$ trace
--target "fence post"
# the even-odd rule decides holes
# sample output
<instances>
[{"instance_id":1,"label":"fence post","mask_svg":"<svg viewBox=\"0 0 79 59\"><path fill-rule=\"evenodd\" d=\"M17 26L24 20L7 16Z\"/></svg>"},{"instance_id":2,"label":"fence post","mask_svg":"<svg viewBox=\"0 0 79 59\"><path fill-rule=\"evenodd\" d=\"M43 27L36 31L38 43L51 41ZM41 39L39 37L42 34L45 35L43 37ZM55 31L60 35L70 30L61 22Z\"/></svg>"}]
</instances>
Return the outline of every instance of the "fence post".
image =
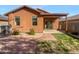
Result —
<instances>
[{"instance_id":1,"label":"fence post","mask_svg":"<svg viewBox=\"0 0 79 59\"><path fill-rule=\"evenodd\" d=\"M66 29L66 33L68 30L68 26L67 15L65 18L66 24L65 22Z\"/></svg>"}]
</instances>

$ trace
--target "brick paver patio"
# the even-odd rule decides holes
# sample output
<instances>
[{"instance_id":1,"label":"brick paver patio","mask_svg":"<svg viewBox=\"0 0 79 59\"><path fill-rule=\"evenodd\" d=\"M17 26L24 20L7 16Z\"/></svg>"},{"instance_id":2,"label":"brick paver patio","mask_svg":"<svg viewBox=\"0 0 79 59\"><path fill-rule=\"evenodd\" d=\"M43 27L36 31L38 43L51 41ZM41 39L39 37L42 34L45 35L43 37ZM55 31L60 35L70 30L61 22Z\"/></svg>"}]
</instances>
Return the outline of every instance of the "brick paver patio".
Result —
<instances>
[{"instance_id":1,"label":"brick paver patio","mask_svg":"<svg viewBox=\"0 0 79 59\"><path fill-rule=\"evenodd\" d=\"M25 35L21 34L23 35L12 36L14 35L2 38L0 38L0 53L13 53L11 54L16 53L37 53L35 51L37 50L36 46L37 44L37 40L56 40L54 36L49 33L39 33L41 34L37 34L37 35L33 37L34 36L30 36L23 34Z\"/></svg>"},{"instance_id":2,"label":"brick paver patio","mask_svg":"<svg viewBox=\"0 0 79 59\"><path fill-rule=\"evenodd\" d=\"M39 38L42 40L53 40L53 41L57 39L51 34L49 33L45 33Z\"/></svg>"}]
</instances>

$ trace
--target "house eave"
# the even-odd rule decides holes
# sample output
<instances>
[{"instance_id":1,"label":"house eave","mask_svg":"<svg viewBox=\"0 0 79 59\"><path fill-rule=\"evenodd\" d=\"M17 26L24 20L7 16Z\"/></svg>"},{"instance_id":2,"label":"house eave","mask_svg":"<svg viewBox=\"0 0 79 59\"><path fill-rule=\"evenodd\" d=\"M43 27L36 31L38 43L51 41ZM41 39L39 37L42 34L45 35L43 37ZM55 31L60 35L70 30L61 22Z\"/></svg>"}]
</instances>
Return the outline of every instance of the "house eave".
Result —
<instances>
[{"instance_id":1,"label":"house eave","mask_svg":"<svg viewBox=\"0 0 79 59\"><path fill-rule=\"evenodd\" d=\"M39 13L39 12L30 7L26 6L22 6L18 8L11 11L4 14L6 16L8 16L8 14L13 13L23 8L27 8L36 12Z\"/></svg>"}]
</instances>

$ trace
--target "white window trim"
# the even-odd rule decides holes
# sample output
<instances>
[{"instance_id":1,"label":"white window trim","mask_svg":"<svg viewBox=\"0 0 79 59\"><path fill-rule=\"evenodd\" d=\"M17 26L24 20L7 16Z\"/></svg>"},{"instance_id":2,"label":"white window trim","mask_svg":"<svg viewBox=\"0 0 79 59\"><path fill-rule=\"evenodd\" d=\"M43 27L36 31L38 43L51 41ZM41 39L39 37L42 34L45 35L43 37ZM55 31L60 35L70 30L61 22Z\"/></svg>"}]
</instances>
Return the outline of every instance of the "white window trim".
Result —
<instances>
[{"instance_id":1,"label":"white window trim","mask_svg":"<svg viewBox=\"0 0 79 59\"><path fill-rule=\"evenodd\" d=\"M38 24L38 16L35 15L36 18L37 16L37 25L33 25L33 15L32 18L32 26L37 26Z\"/></svg>"},{"instance_id":2,"label":"white window trim","mask_svg":"<svg viewBox=\"0 0 79 59\"><path fill-rule=\"evenodd\" d=\"M14 23L16 26L20 26L21 25L17 25L15 19L16 21L15 17L19 17L21 16L15 16L14 19ZM20 18L20 19L21 19L22 18Z\"/></svg>"}]
</instances>

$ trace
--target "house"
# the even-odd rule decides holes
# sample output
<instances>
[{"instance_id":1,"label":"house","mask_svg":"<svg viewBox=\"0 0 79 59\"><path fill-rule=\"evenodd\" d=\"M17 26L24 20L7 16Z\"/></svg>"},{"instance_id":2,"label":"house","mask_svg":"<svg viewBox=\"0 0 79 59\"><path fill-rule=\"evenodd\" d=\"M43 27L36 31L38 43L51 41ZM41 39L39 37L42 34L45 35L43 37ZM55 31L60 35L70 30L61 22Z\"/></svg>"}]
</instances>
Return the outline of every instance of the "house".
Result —
<instances>
[{"instance_id":1,"label":"house","mask_svg":"<svg viewBox=\"0 0 79 59\"><path fill-rule=\"evenodd\" d=\"M61 28L62 30L65 30L66 28L65 26L67 26L67 32L70 32L70 33L79 33L79 14L78 15L70 16L70 17L67 17L67 20L63 19L60 21ZM63 27L64 26L64 27Z\"/></svg>"},{"instance_id":2,"label":"house","mask_svg":"<svg viewBox=\"0 0 79 59\"><path fill-rule=\"evenodd\" d=\"M5 14L8 18L8 22L11 27L13 31L16 30L20 31L21 32L27 32L31 29L33 28L35 32L42 32L46 29L53 30L53 29L57 30L59 27L59 23L60 17L66 17L67 15L67 13L50 13L44 10L38 8L36 9L31 8L31 7L26 6L22 6L20 7Z\"/></svg>"},{"instance_id":3,"label":"house","mask_svg":"<svg viewBox=\"0 0 79 59\"><path fill-rule=\"evenodd\" d=\"M5 16L0 15L0 33L4 30L8 30L9 29L8 22L8 18Z\"/></svg>"}]
</instances>

